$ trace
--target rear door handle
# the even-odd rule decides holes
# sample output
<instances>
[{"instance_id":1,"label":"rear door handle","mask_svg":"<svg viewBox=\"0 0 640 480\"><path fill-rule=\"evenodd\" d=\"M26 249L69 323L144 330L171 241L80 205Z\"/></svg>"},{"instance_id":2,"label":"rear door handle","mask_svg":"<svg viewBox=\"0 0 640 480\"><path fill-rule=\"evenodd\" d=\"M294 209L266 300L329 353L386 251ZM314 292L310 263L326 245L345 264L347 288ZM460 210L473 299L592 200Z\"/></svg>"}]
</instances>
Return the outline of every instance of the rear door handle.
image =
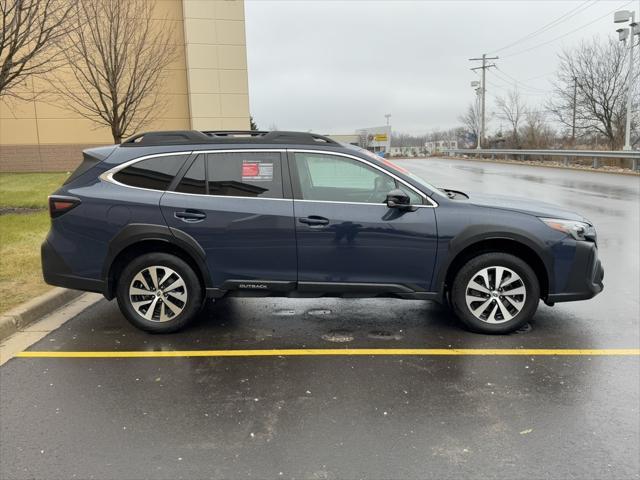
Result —
<instances>
[{"instance_id":1,"label":"rear door handle","mask_svg":"<svg viewBox=\"0 0 640 480\"><path fill-rule=\"evenodd\" d=\"M310 226L321 226L328 225L330 220L324 217L312 215L313 216L299 218L299 222Z\"/></svg>"},{"instance_id":2,"label":"rear door handle","mask_svg":"<svg viewBox=\"0 0 640 480\"><path fill-rule=\"evenodd\" d=\"M174 215L176 218L180 219L185 222L190 223L200 222L206 218L206 214L203 211L187 209L186 211L175 212Z\"/></svg>"}]
</instances>

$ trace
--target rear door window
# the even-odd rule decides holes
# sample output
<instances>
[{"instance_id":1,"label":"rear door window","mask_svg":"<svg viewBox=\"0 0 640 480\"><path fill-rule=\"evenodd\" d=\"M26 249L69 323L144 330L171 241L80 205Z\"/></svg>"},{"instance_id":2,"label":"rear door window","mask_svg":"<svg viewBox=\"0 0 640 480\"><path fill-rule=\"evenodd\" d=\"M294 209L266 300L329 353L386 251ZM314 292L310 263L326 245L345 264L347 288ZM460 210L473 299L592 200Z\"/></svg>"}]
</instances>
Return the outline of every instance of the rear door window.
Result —
<instances>
[{"instance_id":1,"label":"rear door window","mask_svg":"<svg viewBox=\"0 0 640 480\"><path fill-rule=\"evenodd\" d=\"M247 197L283 198L283 193L281 156L280 152L239 152L235 153L208 153L207 163L208 195Z\"/></svg>"},{"instance_id":2,"label":"rear door window","mask_svg":"<svg viewBox=\"0 0 640 480\"><path fill-rule=\"evenodd\" d=\"M199 155L192 164L187 171L176 188L177 192L196 194L206 194L205 155Z\"/></svg>"},{"instance_id":3,"label":"rear door window","mask_svg":"<svg viewBox=\"0 0 640 480\"><path fill-rule=\"evenodd\" d=\"M187 159L187 155L169 155L167 156L161 156L139 161L119 171L113 175L113 179L123 184L134 187L158 190L166 190L177 173Z\"/></svg>"}]
</instances>

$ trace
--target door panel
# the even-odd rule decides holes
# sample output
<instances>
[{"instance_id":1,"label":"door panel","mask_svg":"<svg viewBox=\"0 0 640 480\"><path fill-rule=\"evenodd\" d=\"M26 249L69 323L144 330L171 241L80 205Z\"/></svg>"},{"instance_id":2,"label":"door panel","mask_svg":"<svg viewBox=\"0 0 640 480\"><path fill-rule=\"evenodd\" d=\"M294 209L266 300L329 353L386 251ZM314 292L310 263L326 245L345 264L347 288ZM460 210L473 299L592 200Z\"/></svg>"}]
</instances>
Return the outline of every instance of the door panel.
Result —
<instances>
[{"instance_id":1,"label":"door panel","mask_svg":"<svg viewBox=\"0 0 640 480\"><path fill-rule=\"evenodd\" d=\"M282 159L271 151L269 155L257 153L231 154L211 154L204 168L196 163L204 158L197 159L187 172L175 192L166 192L161 199L161 208L168 225L192 236L205 250L207 257L207 267L211 273L213 286L220 287L226 280L258 280L295 281L297 272L293 203L291 199L261 197L260 195L282 196ZM209 195L210 191L239 194L239 196ZM206 169L207 185L201 181ZM204 194L183 193L200 191Z\"/></svg>"},{"instance_id":2,"label":"door panel","mask_svg":"<svg viewBox=\"0 0 640 480\"><path fill-rule=\"evenodd\" d=\"M435 258L437 233L433 208L420 208L414 212L403 212L380 205L372 205L303 201L295 200L299 269L298 281L303 282L343 282L401 284L411 288L429 291ZM308 225L299 220L316 216L328 219L328 224L316 226Z\"/></svg>"},{"instance_id":3,"label":"door panel","mask_svg":"<svg viewBox=\"0 0 640 480\"><path fill-rule=\"evenodd\" d=\"M414 212L388 208L384 202L387 193L397 187L410 192L413 204L423 202L418 194L385 173L363 161L348 157L312 152L291 152L290 159L295 198L294 202L298 252L298 282L372 283L404 285L414 290L430 291L437 246L437 233L434 208L419 206Z\"/></svg>"}]
</instances>

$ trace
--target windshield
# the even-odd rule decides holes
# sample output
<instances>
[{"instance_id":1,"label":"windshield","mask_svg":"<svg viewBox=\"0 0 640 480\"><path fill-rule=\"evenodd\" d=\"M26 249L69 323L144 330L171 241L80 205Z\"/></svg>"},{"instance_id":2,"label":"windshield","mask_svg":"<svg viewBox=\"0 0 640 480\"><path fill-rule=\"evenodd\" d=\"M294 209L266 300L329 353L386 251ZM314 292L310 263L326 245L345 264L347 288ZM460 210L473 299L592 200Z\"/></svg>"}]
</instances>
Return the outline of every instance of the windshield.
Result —
<instances>
[{"instance_id":1,"label":"windshield","mask_svg":"<svg viewBox=\"0 0 640 480\"><path fill-rule=\"evenodd\" d=\"M425 180L391 161L383 158L370 151L355 145L342 143L342 145L376 160L381 161L391 170L402 174L407 177L411 178L416 184L431 192L436 195L443 197L447 197L447 195L438 188L425 181Z\"/></svg>"}]
</instances>

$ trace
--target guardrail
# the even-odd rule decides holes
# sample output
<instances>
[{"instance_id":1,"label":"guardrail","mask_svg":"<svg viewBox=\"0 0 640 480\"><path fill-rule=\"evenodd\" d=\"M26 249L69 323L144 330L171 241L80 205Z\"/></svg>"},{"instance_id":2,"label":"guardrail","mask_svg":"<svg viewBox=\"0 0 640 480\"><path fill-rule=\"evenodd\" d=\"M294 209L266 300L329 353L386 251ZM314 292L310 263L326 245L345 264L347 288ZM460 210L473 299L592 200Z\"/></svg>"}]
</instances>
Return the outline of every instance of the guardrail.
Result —
<instances>
[{"instance_id":1,"label":"guardrail","mask_svg":"<svg viewBox=\"0 0 640 480\"><path fill-rule=\"evenodd\" d=\"M517 159L524 160L528 157L556 157L562 159L563 165L569 165L571 159L582 158L588 158L592 159L592 168L599 168L601 159L621 159L630 161L630 168L635 171L639 170L640 150L624 151L608 151L586 150L531 150L509 149L447 149L442 151L452 155L470 155L482 157L498 158L502 156L505 160L512 156Z\"/></svg>"}]
</instances>

